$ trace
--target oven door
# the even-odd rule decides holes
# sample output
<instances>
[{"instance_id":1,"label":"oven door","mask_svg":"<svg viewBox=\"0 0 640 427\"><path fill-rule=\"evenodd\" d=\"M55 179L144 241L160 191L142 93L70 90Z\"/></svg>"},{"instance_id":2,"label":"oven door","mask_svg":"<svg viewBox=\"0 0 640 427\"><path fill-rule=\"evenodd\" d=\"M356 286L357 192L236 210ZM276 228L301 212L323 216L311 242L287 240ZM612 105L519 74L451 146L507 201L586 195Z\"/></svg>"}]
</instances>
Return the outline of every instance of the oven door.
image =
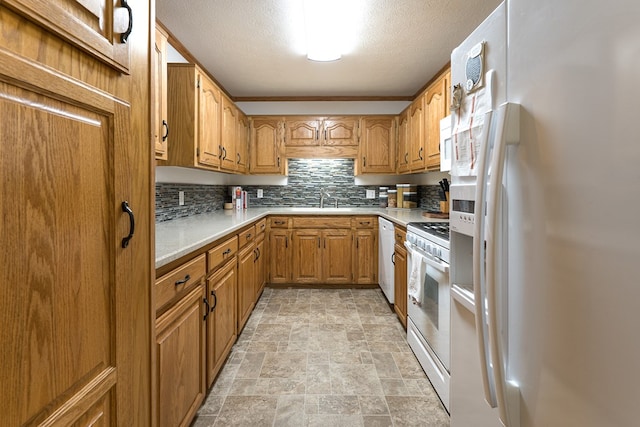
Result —
<instances>
[{"instance_id":1,"label":"oven door","mask_svg":"<svg viewBox=\"0 0 640 427\"><path fill-rule=\"evenodd\" d=\"M407 313L423 338L447 371L450 371L450 299L449 264L429 254L412 244L405 242L408 252L408 277L411 277L412 257L418 256L422 257L426 265L425 273L422 279L421 293L422 297L420 306L409 298Z\"/></svg>"}]
</instances>

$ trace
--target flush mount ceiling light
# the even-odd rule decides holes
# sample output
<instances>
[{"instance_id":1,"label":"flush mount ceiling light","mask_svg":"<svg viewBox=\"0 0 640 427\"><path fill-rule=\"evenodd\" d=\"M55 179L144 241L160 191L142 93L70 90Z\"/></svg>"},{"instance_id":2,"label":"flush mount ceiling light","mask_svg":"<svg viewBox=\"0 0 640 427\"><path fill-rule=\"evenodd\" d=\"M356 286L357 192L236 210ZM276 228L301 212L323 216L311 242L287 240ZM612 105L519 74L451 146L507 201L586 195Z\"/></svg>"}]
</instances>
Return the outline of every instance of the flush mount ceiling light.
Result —
<instances>
[{"instance_id":1,"label":"flush mount ceiling light","mask_svg":"<svg viewBox=\"0 0 640 427\"><path fill-rule=\"evenodd\" d=\"M361 4L360 0L303 0L307 54L307 58L314 61L332 61L339 60L344 53L349 49L349 43L353 44L355 24L354 16L359 15Z\"/></svg>"}]
</instances>

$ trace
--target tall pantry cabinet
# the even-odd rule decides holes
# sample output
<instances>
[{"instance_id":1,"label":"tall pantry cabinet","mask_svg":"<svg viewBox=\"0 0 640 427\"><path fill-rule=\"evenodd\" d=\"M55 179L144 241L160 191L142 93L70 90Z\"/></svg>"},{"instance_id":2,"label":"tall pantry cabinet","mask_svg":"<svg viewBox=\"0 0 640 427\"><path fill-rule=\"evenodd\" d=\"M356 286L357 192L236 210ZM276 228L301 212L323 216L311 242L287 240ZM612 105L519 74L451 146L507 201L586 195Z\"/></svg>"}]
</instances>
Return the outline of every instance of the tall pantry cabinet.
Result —
<instances>
[{"instance_id":1,"label":"tall pantry cabinet","mask_svg":"<svg viewBox=\"0 0 640 427\"><path fill-rule=\"evenodd\" d=\"M2 329L0 336L0 412L3 425L150 425L151 310L150 305L151 252L153 244L151 163L153 154L150 120L150 80L151 4L145 1L42 2L33 0L4 0L0 5L0 212L0 239L4 246L0 256L0 322Z\"/></svg>"}]
</instances>

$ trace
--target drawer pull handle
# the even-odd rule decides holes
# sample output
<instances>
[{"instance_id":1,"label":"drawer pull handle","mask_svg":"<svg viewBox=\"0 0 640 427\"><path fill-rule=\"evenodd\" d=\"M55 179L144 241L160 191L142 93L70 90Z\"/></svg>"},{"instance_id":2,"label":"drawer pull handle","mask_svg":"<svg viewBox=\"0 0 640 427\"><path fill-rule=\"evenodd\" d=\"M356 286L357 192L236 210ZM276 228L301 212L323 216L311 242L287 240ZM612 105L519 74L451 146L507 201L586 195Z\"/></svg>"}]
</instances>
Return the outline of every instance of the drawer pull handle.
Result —
<instances>
[{"instance_id":1,"label":"drawer pull handle","mask_svg":"<svg viewBox=\"0 0 640 427\"><path fill-rule=\"evenodd\" d=\"M222 253L223 255L224 256L225 256L231 253L232 252L231 248L229 248Z\"/></svg>"},{"instance_id":2,"label":"drawer pull handle","mask_svg":"<svg viewBox=\"0 0 640 427\"><path fill-rule=\"evenodd\" d=\"M126 44L130 35L132 31L133 25L133 13L131 7L128 5L127 0L122 0L121 2L121 6L127 10L129 21L128 19L128 24L127 28L124 33L121 34L121 42L122 44Z\"/></svg>"},{"instance_id":3,"label":"drawer pull handle","mask_svg":"<svg viewBox=\"0 0 640 427\"><path fill-rule=\"evenodd\" d=\"M366 221L365 223L365 221L361 221L360 224L361 225L369 225L370 223L370 221Z\"/></svg>"},{"instance_id":4,"label":"drawer pull handle","mask_svg":"<svg viewBox=\"0 0 640 427\"><path fill-rule=\"evenodd\" d=\"M391 260L394 265L396 264L395 261L395 257L396 253L394 252L392 255Z\"/></svg>"},{"instance_id":5,"label":"drawer pull handle","mask_svg":"<svg viewBox=\"0 0 640 427\"><path fill-rule=\"evenodd\" d=\"M249 233L246 235L246 239L249 240L251 239L252 235L253 234Z\"/></svg>"},{"instance_id":6,"label":"drawer pull handle","mask_svg":"<svg viewBox=\"0 0 640 427\"><path fill-rule=\"evenodd\" d=\"M285 223L285 221L279 221L277 220L273 222L277 225L284 225Z\"/></svg>"},{"instance_id":7,"label":"drawer pull handle","mask_svg":"<svg viewBox=\"0 0 640 427\"><path fill-rule=\"evenodd\" d=\"M211 306L210 311L211 312L213 312L215 309L217 305L217 296L214 290L213 291L212 289L211 294L214 299L214 304Z\"/></svg>"},{"instance_id":8,"label":"drawer pull handle","mask_svg":"<svg viewBox=\"0 0 640 427\"><path fill-rule=\"evenodd\" d=\"M179 280L175 282L175 286L177 286L182 285L187 283L191 278L189 274L187 274L184 278L184 279Z\"/></svg>"}]
</instances>

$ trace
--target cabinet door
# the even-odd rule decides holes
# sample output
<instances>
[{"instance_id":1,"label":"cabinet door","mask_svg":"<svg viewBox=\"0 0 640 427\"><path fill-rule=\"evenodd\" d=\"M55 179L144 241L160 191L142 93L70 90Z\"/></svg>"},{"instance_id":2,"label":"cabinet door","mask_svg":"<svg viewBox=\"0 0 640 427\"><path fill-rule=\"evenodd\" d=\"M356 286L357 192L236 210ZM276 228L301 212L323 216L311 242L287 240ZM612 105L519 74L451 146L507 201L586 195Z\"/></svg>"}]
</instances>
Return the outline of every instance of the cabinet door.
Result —
<instances>
[{"instance_id":1,"label":"cabinet door","mask_svg":"<svg viewBox=\"0 0 640 427\"><path fill-rule=\"evenodd\" d=\"M355 283L362 284L377 284L377 257L378 253L377 236L377 230L373 229L360 229L355 232Z\"/></svg>"},{"instance_id":2,"label":"cabinet door","mask_svg":"<svg viewBox=\"0 0 640 427\"><path fill-rule=\"evenodd\" d=\"M315 146L320 145L320 120L315 119L287 120L285 122L285 136L284 138L285 146Z\"/></svg>"},{"instance_id":3,"label":"cabinet door","mask_svg":"<svg viewBox=\"0 0 640 427\"><path fill-rule=\"evenodd\" d=\"M410 139L409 143L411 148L409 152L410 167L411 171L419 171L424 169L425 163L425 101L424 96L421 96L413 102L409 109L410 115L409 121L410 135Z\"/></svg>"},{"instance_id":4,"label":"cabinet door","mask_svg":"<svg viewBox=\"0 0 640 427\"><path fill-rule=\"evenodd\" d=\"M358 146L358 135L359 117L337 117L335 118L328 118L323 121L323 145L340 146Z\"/></svg>"},{"instance_id":5,"label":"cabinet door","mask_svg":"<svg viewBox=\"0 0 640 427\"><path fill-rule=\"evenodd\" d=\"M396 122L394 117L364 117L361 123L361 138L359 162L359 166L360 173L395 173L396 134L395 125Z\"/></svg>"},{"instance_id":6,"label":"cabinet door","mask_svg":"<svg viewBox=\"0 0 640 427\"><path fill-rule=\"evenodd\" d=\"M148 116L125 101L92 88L50 68L7 53L5 37L31 39L36 30L20 24L26 33L11 29L6 19L0 41L0 146L0 209L2 216L0 239L4 245L0 261L0 323L2 327L0 375L4 391L0 393L1 423L6 425L45 424L71 425L88 410L96 410L103 424L126 424L133 419L149 419L136 413L147 406L144 401L150 336L147 263L150 258L148 242L144 240L149 218L134 186L145 187L151 152L137 141L130 121ZM142 230L123 248L121 239L129 233L129 221L120 206L127 199ZM54 53L43 40L49 36L37 32L42 38L39 48L44 54L65 56L59 51ZM88 75L109 82L110 76L87 70ZM51 5L37 2L45 10ZM141 80L149 83L148 77L140 76ZM142 276L147 283L137 282Z\"/></svg>"},{"instance_id":7,"label":"cabinet door","mask_svg":"<svg viewBox=\"0 0 640 427\"><path fill-rule=\"evenodd\" d=\"M158 400L156 404L158 426L171 427L189 424L204 398L206 373L205 360L205 320L209 313L207 307L203 302L206 295L202 283L156 321L156 351Z\"/></svg>"},{"instance_id":8,"label":"cabinet door","mask_svg":"<svg viewBox=\"0 0 640 427\"><path fill-rule=\"evenodd\" d=\"M399 117L398 131L397 170L398 173L406 173L410 171L409 155L410 145L409 111L407 108Z\"/></svg>"},{"instance_id":9,"label":"cabinet door","mask_svg":"<svg viewBox=\"0 0 640 427\"><path fill-rule=\"evenodd\" d=\"M238 113L236 108L232 102L223 96L222 99L222 125L221 152L220 168L229 171L236 171L237 158L236 147Z\"/></svg>"},{"instance_id":10,"label":"cabinet door","mask_svg":"<svg viewBox=\"0 0 640 427\"><path fill-rule=\"evenodd\" d=\"M108 0L79 0L57 1L25 0L4 0L3 5L10 7L34 22L59 36L67 41L120 71L128 73L130 64L130 57L129 44L122 40L122 34L126 34L129 25L135 23L129 20L130 15L122 6L122 1Z\"/></svg>"},{"instance_id":11,"label":"cabinet door","mask_svg":"<svg viewBox=\"0 0 640 427\"><path fill-rule=\"evenodd\" d=\"M155 158L159 160L167 160L167 149L168 131L169 131L167 119L168 112L167 93L167 59L166 55L167 49L167 37L160 29L156 29L155 34L155 44L152 57L154 61L153 77L154 91L154 106L153 126L155 149Z\"/></svg>"},{"instance_id":12,"label":"cabinet door","mask_svg":"<svg viewBox=\"0 0 640 427\"><path fill-rule=\"evenodd\" d=\"M301 229L293 231L292 246L293 253L292 258L293 282L298 283L318 283L321 281L322 273L321 254L322 234L319 230L313 230Z\"/></svg>"},{"instance_id":13,"label":"cabinet door","mask_svg":"<svg viewBox=\"0 0 640 427\"><path fill-rule=\"evenodd\" d=\"M352 283L353 278L352 263L352 234L351 230L326 230L321 234L323 235L322 252L322 283L341 284Z\"/></svg>"},{"instance_id":14,"label":"cabinet door","mask_svg":"<svg viewBox=\"0 0 640 427\"><path fill-rule=\"evenodd\" d=\"M250 314L255 302L255 255L254 251L255 245L252 243L245 246L238 254L238 272L237 295L238 312L237 315L237 333L240 333Z\"/></svg>"},{"instance_id":15,"label":"cabinet door","mask_svg":"<svg viewBox=\"0 0 640 427\"><path fill-rule=\"evenodd\" d=\"M426 149L427 153L426 162L427 169L435 170L439 170L440 166L440 120L444 118L446 113L446 90L447 84L445 76L438 80L427 90L426 99L426 109L427 113L426 118L427 140L427 145Z\"/></svg>"},{"instance_id":16,"label":"cabinet door","mask_svg":"<svg viewBox=\"0 0 640 427\"><path fill-rule=\"evenodd\" d=\"M265 249L266 247L264 237L262 239L256 242L256 257L255 264L256 262L255 271L256 275L255 286L255 296L254 300L257 301L261 293L264 288L266 281L266 256Z\"/></svg>"},{"instance_id":17,"label":"cabinet door","mask_svg":"<svg viewBox=\"0 0 640 427\"><path fill-rule=\"evenodd\" d=\"M236 169L238 173L247 174L249 167L249 138L250 126L248 118L242 112L238 111L237 131L235 148L236 146Z\"/></svg>"},{"instance_id":18,"label":"cabinet door","mask_svg":"<svg viewBox=\"0 0 640 427\"><path fill-rule=\"evenodd\" d=\"M271 229L269 233L269 248L268 252L269 262L269 283L291 283L291 232L284 229Z\"/></svg>"},{"instance_id":19,"label":"cabinet door","mask_svg":"<svg viewBox=\"0 0 640 427\"><path fill-rule=\"evenodd\" d=\"M198 99L198 124L197 128L198 136L198 151L199 153L198 162L208 166L219 166L222 155L220 122L221 110L221 97L219 89L206 77L199 72L198 77L199 96Z\"/></svg>"},{"instance_id":20,"label":"cabinet door","mask_svg":"<svg viewBox=\"0 0 640 427\"><path fill-rule=\"evenodd\" d=\"M236 298L237 276L237 265L235 259L226 264L207 280L208 297L210 302L211 311L207 323L207 386L211 386L216 376L222 367L236 339Z\"/></svg>"},{"instance_id":21,"label":"cabinet door","mask_svg":"<svg viewBox=\"0 0 640 427\"><path fill-rule=\"evenodd\" d=\"M406 328L407 316L407 253L403 246L396 244L394 248L394 309L403 326Z\"/></svg>"},{"instance_id":22,"label":"cabinet door","mask_svg":"<svg viewBox=\"0 0 640 427\"><path fill-rule=\"evenodd\" d=\"M285 160L281 160L281 128L283 123L281 119L275 118L254 118L252 120L250 144L250 174L282 174L284 161Z\"/></svg>"}]
</instances>

